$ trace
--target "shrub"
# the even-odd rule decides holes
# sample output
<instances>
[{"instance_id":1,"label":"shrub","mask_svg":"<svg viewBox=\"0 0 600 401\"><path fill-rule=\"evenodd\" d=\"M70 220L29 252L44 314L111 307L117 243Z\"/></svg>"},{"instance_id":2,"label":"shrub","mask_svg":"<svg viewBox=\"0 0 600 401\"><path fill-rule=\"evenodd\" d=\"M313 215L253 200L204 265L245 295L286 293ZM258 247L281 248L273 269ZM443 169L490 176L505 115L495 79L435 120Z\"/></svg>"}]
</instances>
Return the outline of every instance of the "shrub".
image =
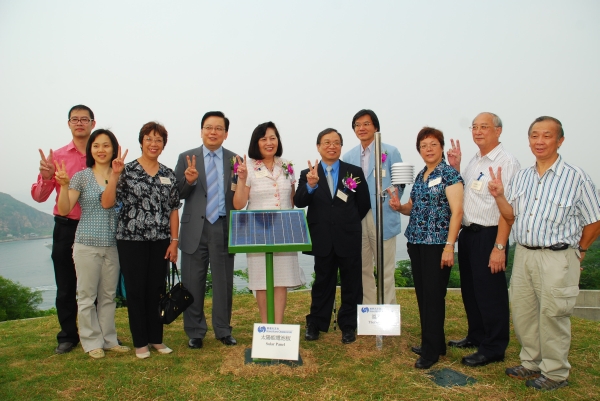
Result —
<instances>
[{"instance_id":1,"label":"shrub","mask_svg":"<svg viewBox=\"0 0 600 401\"><path fill-rule=\"evenodd\" d=\"M0 321L20 319L44 316L55 313L55 308L45 312L36 308L42 301L42 296L40 291L33 291L29 288L0 276Z\"/></svg>"}]
</instances>

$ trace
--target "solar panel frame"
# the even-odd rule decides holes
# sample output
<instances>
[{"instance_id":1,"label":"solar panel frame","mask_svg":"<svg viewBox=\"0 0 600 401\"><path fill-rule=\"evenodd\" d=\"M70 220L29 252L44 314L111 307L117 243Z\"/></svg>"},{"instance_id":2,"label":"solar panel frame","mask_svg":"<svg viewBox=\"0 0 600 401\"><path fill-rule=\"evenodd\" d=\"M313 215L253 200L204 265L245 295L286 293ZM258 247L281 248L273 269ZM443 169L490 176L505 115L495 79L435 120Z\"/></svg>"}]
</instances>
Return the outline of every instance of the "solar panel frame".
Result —
<instances>
[{"instance_id":1,"label":"solar panel frame","mask_svg":"<svg viewBox=\"0 0 600 401\"><path fill-rule=\"evenodd\" d=\"M289 210L239 210L230 212L229 227L229 253L261 253L311 251L312 243L304 209L291 209Z\"/></svg>"}]
</instances>

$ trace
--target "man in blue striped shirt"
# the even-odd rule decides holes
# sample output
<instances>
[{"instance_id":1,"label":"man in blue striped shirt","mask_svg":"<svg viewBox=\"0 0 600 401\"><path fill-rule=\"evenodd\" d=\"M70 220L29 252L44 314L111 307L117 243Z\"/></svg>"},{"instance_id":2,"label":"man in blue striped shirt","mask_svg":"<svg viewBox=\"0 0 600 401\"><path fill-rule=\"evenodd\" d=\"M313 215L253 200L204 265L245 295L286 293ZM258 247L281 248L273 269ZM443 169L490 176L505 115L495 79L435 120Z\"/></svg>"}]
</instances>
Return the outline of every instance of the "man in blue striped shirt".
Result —
<instances>
[{"instance_id":1,"label":"man in blue striped shirt","mask_svg":"<svg viewBox=\"0 0 600 401\"><path fill-rule=\"evenodd\" d=\"M517 379L527 379L526 386L541 390L553 390L567 385L570 367L568 360L571 335L570 319L579 291L580 264L588 247L593 243L600 233L600 201L595 187L591 179L583 170L564 161L557 151L564 142L564 132L560 121L552 117L543 116L536 119L529 128L529 146L536 159L535 165L519 171L509 183L505 197L500 168L496 176L490 168L491 180L488 187L506 221L512 225L517 244L510 288L511 308L515 333L522 347L520 355L521 365L507 369L506 374Z\"/></svg>"}]
</instances>

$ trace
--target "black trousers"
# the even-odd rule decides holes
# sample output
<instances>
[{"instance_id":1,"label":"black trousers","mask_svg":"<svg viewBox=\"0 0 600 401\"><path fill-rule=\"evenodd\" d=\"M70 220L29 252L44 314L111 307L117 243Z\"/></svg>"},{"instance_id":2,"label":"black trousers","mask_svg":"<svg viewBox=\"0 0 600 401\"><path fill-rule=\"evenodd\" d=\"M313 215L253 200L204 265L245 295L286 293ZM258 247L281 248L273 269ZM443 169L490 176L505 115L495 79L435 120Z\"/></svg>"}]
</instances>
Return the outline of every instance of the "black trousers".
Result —
<instances>
[{"instance_id":1,"label":"black trousers","mask_svg":"<svg viewBox=\"0 0 600 401\"><path fill-rule=\"evenodd\" d=\"M55 224L53 232L53 238L52 257L54 268L56 287L57 285L56 304L57 314L61 330L57 335L57 339L58 343L70 342L74 344L79 343L79 338L77 324L77 317L78 309L76 297L77 283L76 272L73 259L73 247L78 221L59 216L55 216Z\"/></svg>"},{"instance_id":2,"label":"black trousers","mask_svg":"<svg viewBox=\"0 0 600 401\"><path fill-rule=\"evenodd\" d=\"M169 239L154 241L137 241L117 240L117 246L119 253L119 259L121 271L124 275L127 300L129 323L134 345L137 348L145 347L149 344L161 344L163 340L163 325L159 319L158 307L161 294L165 294L165 281L168 270L168 260L164 258L170 242Z\"/></svg>"},{"instance_id":3,"label":"black trousers","mask_svg":"<svg viewBox=\"0 0 600 401\"><path fill-rule=\"evenodd\" d=\"M462 297L467 316L468 326L467 338L472 342L479 345L478 351L487 357L492 357L504 355L509 342L509 303L505 271L492 274L489 265L489 259L497 236L497 226L484 228L480 231L475 232L465 229L461 230L458 241L458 255L460 271ZM506 257L508 261L508 243L506 249Z\"/></svg>"},{"instance_id":4,"label":"black trousers","mask_svg":"<svg viewBox=\"0 0 600 401\"><path fill-rule=\"evenodd\" d=\"M442 253L445 245L432 245L407 243L407 248L410 259L421 324L421 339L422 357L431 361L438 361L439 355L445 352L446 346L444 329L445 313L445 298L450 275L451 267L441 268Z\"/></svg>"},{"instance_id":5,"label":"black trousers","mask_svg":"<svg viewBox=\"0 0 600 401\"><path fill-rule=\"evenodd\" d=\"M357 305L362 303L362 263L360 257L343 257L336 255L334 249L327 257L314 257L315 280L311 292L311 301L310 314L306 316L307 323L315 323L320 331L327 332L330 324L336 288L338 267L340 272L341 288L341 305L339 309L337 319L341 330L356 329L357 325Z\"/></svg>"}]
</instances>

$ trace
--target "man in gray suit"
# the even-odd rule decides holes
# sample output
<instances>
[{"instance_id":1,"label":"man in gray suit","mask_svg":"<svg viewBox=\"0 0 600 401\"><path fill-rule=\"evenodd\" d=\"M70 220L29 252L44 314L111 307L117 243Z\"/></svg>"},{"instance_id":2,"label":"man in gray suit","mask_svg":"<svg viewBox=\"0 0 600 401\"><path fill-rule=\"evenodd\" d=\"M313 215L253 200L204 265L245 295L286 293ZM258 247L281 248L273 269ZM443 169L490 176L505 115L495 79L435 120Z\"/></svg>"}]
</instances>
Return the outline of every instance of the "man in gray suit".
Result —
<instances>
[{"instance_id":1,"label":"man in gray suit","mask_svg":"<svg viewBox=\"0 0 600 401\"><path fill-rule=\"evenodd\" d=\"M184 329L189 338L188 346L195 349L202 348L207 326L204 310L204 301L207 271L210 263L213 286L213 298L212 323L216 338L226 345L236 345L237 341L233 338L231 325L234 255L228 253L228 219L232 205L233 191L231 178L233 174L231 160L237 155L221 146L228 134L229 121L222 112L214 111L204 114L201 124L201 136L203 145L180 154L175 170L181 199L185 199L180 230L179 247L182 252L181 264L182 284L193 294L194 302L184 313Z\"/></svg>"}]
</instances>

